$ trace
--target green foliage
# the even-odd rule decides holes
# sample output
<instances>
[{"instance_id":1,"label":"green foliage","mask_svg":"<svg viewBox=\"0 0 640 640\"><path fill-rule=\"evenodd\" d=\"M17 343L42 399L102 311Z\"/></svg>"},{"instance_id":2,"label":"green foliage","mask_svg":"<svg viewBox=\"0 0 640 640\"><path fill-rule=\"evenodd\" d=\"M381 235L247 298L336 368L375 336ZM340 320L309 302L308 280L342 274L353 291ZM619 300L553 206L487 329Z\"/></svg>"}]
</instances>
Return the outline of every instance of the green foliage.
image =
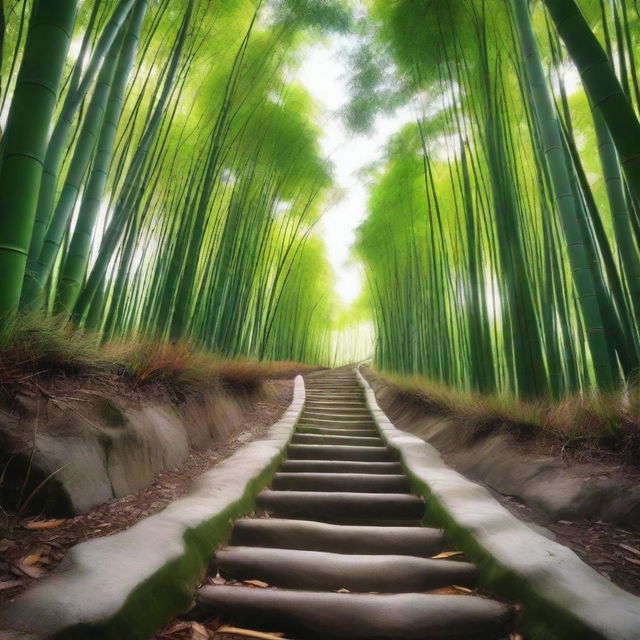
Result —
<instances>
[{"instance_id":1,"label":"green foliage","mask_svg":"<svg viewBox=\"0 0 640 640\"><path fill-rule=\"evenodd\" d=\"M31 261L23 287L21 270L10 269L0 287L9 312L21 287L24 310L46 316L54 311L61 333L99 330L103 343L137 335L142 340L181 340L226 356L328 362L332 311L325 294L331 275L313 228L332 180L330 168L321 155L314 106L307 93L287 80L304 40L334 31L345 32L352 22L347 2L267 2L212 0L97 0L80 4L68 55L62 43L50 42L61 77L58 107L43 115L39 128L45 169L43 182L30 181L14 192L31 207L38 200L38 218L33 226L32 214L17 216L6 206L0 213L0 227L21 234L24 254L29 248ZM24 39L31 11L48 3L24 3L22 12L16 2L9 16L3 52L2 66L4 102L21 102L16 69L41 58L43 49Z\"/></svg>"},{"instance_id":2,"label":"green foliage","mask_svg":"<svg viewBox=\"0 0 640 640\"><path fill-rule=\"evenodd\" d=\"M638 255L638 207L622 194L619 165L609 150L604 167L606 182L599 178L598 152L607 152L606 138L595 136L593 114L583 92L566 84L577 75L543 5L518 0L453 2L430 0L371 1L366 22L370 25L354 66L351 104L346 110L347 120L354 128L370 125L377 112L394 108L402 98L417 110L417 124L407 126L388 143L384 164L373 169L369 217L360 228L357 251L366 264L376 331L376 361L383 370L418 375L459 388L485 392L506 391L527 397L556 396L595 385L605 387L635 375L639 362L635 289ZM624 53L618 69L633 98L635 35L628 1L609 3L585 2L586 16L596 33L606 33ZM526 43L513 9L519 9L520 27L531 21L536 39ZM537 55L551 77L526 75ZM391 85L384 77L393 68L393 99L378 99Z\"/></svg>"}]
</instances>

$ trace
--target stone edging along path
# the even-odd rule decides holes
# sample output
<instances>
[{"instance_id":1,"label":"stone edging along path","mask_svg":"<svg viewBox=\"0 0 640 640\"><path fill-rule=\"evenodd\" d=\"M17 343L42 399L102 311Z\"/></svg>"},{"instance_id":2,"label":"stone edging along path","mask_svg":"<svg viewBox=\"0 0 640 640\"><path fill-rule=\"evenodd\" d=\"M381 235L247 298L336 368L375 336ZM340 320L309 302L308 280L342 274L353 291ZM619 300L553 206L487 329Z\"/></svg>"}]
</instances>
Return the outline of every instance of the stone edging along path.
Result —
<instances>
[{"instance_id":1,"label":"stone edging along path","mask_svg":"<svg viewBox=\"0 0 640 640\"><path fill-rule=\"evenodd\" d=\"M224 541L233 520L250 511L260 490L267 485L283 457L304 405L305 391L302 376L295 379L292 403L281 419L272 426L266 438L250 443L197 479L187 495L171 504L162 511L141 521L129 529L113 536L90 540L72 548L57 573L45 578L34 587L0 609L0 629L10 629L57 640L143 640L153 634L171 617L188 609L192 601L194 589L202 575L213 551Z\"/></svg>"},{"instance_id":2,"label":"stone edging along path","mask_svg":"<svg viewBox=\"0 0 640 640\"><path fill-rule=\"evenodd\" d=\"M503 597L524 604L520 625L530 640L638 640L640 636L640 599L617 587L579 559L573 551L535 532L498 503L486 489L468 480L445 464L436 449L419 438L398 430L379 407L373 390L358 370L358 379L365 392L367 405L387 445L398 452L402 464L410 480L412 490L426 499L428 519L445 530L446 534L478 567L481 578L486 586Z\"/></svg>"}]
</instances>

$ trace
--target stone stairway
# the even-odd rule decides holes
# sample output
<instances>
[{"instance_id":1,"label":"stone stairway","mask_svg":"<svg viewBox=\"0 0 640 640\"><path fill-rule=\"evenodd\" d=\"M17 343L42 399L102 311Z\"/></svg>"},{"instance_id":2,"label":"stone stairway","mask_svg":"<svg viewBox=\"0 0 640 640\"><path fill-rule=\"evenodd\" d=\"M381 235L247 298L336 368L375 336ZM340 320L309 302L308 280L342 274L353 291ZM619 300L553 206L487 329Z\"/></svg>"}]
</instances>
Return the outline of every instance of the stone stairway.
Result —
<instances>
[{"instance_id":1,"label":"stone stairway","mask_svg":"<svg viewBox=\"0 0 640 640\"><path fill-rule=\"evenodd\" d=\"M440 640L502 640L508 638L512 610L500 602L476 595L451 595L448 586L474 588L477 578L475 566L459 559L432 559L445 549L441 531L421 526L425 502L410 493L409 483L393 453L385 446L366 407L363 393L353 373L343 369L308 377L305 409L288 450L288 457L274 477L270 488L259 494L256 517L236 520L228 546L217 551L214 564L221 577L235 585L213 585L200 588L197 598L200 609L255 628L285 630L294 638L334 640L357 638L383 640L419 639ZM268 584L269 588L256 588L242 582L255 579ZM436 589L447 593L428 593Z\"/></svg>"}]
</instances>

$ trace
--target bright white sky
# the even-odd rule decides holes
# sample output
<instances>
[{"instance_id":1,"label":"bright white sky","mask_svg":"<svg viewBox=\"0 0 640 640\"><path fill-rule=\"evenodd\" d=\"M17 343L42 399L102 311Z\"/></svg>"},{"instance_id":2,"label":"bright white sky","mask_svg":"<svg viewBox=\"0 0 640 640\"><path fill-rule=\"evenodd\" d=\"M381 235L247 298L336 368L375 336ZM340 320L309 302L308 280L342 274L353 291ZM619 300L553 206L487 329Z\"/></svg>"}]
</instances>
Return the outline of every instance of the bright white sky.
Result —
<instances>
[{"instance_id":1,"label":"bright white sky","mask_svg":"<svg viewBox=\"0 0 640 640\"><path fill-rule=\"evenodd\" d=\"M332 204L322 217L320 231L326 245L328 257L335 274L336 290L346 306L358 298L364 283L363 266L352 259L351 250L357 228L367 215L367 186L359 170L381 158L384 146L389 137L414 117L410 109L402 109L392 117L380 117L376 122L375 130L364 136L356 136L345 128L339 114L348 99L349 68L345 52L356 44L353 36L332 36L307 48L296 79L310 92L321 110L320 125L323 131L321 142L323 153L333 162L336 186L344 195L339 201Z\"/></svg>"}]
</instances>

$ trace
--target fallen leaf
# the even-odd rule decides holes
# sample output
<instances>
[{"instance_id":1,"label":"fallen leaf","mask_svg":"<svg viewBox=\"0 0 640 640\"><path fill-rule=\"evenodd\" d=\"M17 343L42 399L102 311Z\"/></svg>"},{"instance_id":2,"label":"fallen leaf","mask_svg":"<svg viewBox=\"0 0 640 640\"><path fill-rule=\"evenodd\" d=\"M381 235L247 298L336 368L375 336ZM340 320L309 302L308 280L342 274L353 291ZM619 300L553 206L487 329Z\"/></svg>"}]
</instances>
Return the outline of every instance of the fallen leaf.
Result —
<instances>
[{"instance_id":1,"label":"fallen leaf","mask_svg":"<svg viewBox=\"0 0 640 640\"><path fill-rule=\"evenodd\" d=\"M624 557L625 560L635 565L640 566L640 559L636 559L627 557Z\"/></svg>"},{"instance_id":2,"label":"fallen leaf","mask_svg":"<svg viewBox=\"0 0 640 640\"><path fill-rule=\"evenodd\" d=\"M0 591L2 591L14 588L23 584L23 580L7 580L5 581L0 581Z\"/></svg>"},{"instance_id":3,"label":"fallen leaf","mask_svg":"<svg viewBox=\"0 0 640 640\"><path fill-rule=\"evenodd\" d=\"M25 564L22 560L17 562L14 566L22 573L32 578L38 578L42 576L45 572L42 568L36 566Z\"/></svg>"},{"instance_id":4,"label":"fallen leaf","mask_svg":"<svg viewBox=\"0 0 640 640\"><path fill-rule=\"evenodd\" d=\"M260 580L254 579L250 579L252 580L246 580L242 581L242 583L248 585L260 588L268 588L269 584Z\"/></svg>"},{"instance_id":5,"label":"fallen leaf","mask_svg":"<svg viewBox=\"0 0 640 640\"><path fill-rule=\"evenodd\" d=\"M423 592L427 594L440 595L459 595L459 592L455 588L451 587L443 587L437 588L429 591Z\"/></svg>"},{"instance_id":6,"label":"fallen leaf","mask_svg":"<svg viewBox=\"0 0 640 640\"><path fill-rule=\"evenodd\" d=\"M34 553L27 556L23 558L20 562L25 565L30 566L32 566L38 563L41 559L41 553L37 552L39 553Z\"/></svg>"},{"instance_id":7,"label":"fallen leaf","mask_svg":"<svg viewBox=\"0 0 640 640\"><path fill-rule=\"evenodd\" d=\"M447 551L437 554L439 555L432 556L432 559L442 559L454 557L463 555L463 551Z\"/></svg>"},{"instance_id":8,"label":"fallen leaf","mask_svg":"<svg viewBox=\"0 0 640 640\"><path fill-rule=\"evenodd\" d=\"M172 634L189 628L191 623L183 621L179 621L164 631L163 630L163 635Z\"/></svg>"},{"instance_id":9,"label":"fallen leaf","mask_svg":"<svg viewBox=\"0 0 640 640\"><path fill-rule=\"evenodd\" d=\"M469 594L473 593L473 590L459 585L452 585L453 589L457 591L462 593Z\"/></svg>"},{"instance_id":10,"label":"fallen leaf","mask_svg":"<svg viewBox=\"0 0 640 640\"><path fill-rule=\"evenodd\" d=\"M31 530L42 530L56 528L66 521L63 519L55 519L57 520L37 521L32 521L24 523L24 528Z\"/></svg>"},{"instance_id":11,"label":"fallen leaf","mask_svg":"<svg viewBox=\"0 0 640 640\"><path fill-rule=\"evenodd\" d=\"M190 631L189 640L209 640L210 636L209 632L202 624L192 621L179 621L163 632L163 635L169 635L184 631Z\"/></svg>"},{"instance_id":12,"label":"fallen leaf","mask_svg":"<svg viewBox=\"0 0 640 640\"><path fill-rule=\"evenodd\" d=\"M209 632L202 624L195 622L190 622L191 628L190 627L191 633L190 640L209 640L210 636Z\"/></svg>"},{"instance_id":13,"label":"fallen leaf","mask_svg":"<svg viewBox=\"0 0 640 640\"><path fill-rule=\"evenodd\" d=\"M280 632L265 633L253 630L245 629L225 625L220 627L216 630L215 635L219 633L223 633L239 635L248 638L254 638L260 640L280 640L286 636Z\"/></svg>"},{"instance_id":14,"label":"fallen leaf","mask_svg":"<svg viewBox=\"0 0 640 640\"><path fill-rule=\"evenodd\" d=\"M637 549L628 545L619 542L619 546L625 550L640 556L640 550Z\"/></svg>"}]
</instances>

